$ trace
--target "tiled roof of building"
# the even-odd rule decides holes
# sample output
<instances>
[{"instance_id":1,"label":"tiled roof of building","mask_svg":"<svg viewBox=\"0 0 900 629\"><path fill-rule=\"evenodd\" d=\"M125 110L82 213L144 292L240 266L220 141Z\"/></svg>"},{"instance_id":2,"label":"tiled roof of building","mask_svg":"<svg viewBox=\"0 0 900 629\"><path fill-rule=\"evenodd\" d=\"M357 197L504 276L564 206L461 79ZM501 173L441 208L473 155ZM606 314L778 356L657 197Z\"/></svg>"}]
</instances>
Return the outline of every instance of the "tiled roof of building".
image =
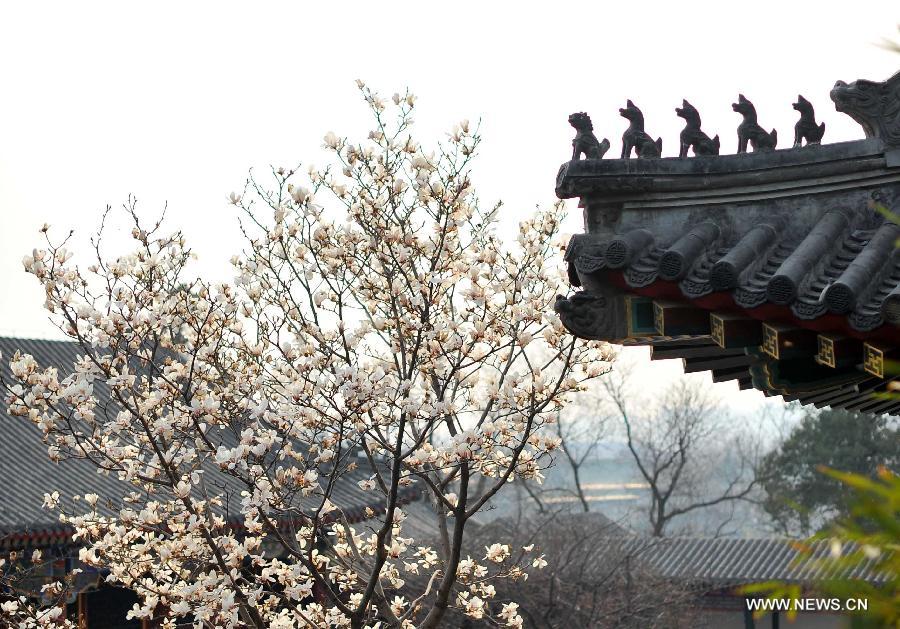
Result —
<instances>
[{"instance_id":1,"label":"tiled roof of building","mask_svg":"<svg viewBox=\"0 0 900 629\"><path fill-rule=\"evenodd\" d=\"M600 241L586 236L574 236L569 261L580 273L607 272L607 281L618 283L627 289L644 289L658 282L666 284L657 289L674 297L690 300L720 301L717 307L748 310L767 305L788 309L799 320L846 317L847 331L871 332L883 324L900 325L900 253L893 244L900 238L900 226L886 220L874 211L849 212L834 210L823 215L814 223L787 229L776 222L757 224L746 232L726 234L724 227L711 220L685 227L682 233L669 234L670 243L659 243L647 229L636 228ZM804 264L802 260L814 261L812 265Z\"/></svg>"},{"instance_id":2,"label":"tiled roof of building","mask_svg":"<svg viewBox=\"0 0 900 629\"><path fill-rule=\"evenodd\" d=\"M8 415L5 400L0 409L0 487L0 545L10 546L58 544L71 538L72 530L56 521L42 506L44 493L58 490L63 499L90 492L99 494L98 511L106 515L114 515L106 503L121 504L121 497L135 488L114 476L101 474L93 464L83 459L73 459L51 462L40 430L29 419ZM41 367L57 367L61 375L68 373L81 351L77 343L66 341L25 339L0 337L0 378L9 383L9 360L16 350L32 355ZM365 507L377 507L380 503L378 494L363 491L356 483L369 477L360 469L345 474L334 488L331 500L345 511L351 520L365 519ZM212 475L223 491L236 498L245 487L236 479L209 466L205 470L208 477ZM101 401L109 393L104 384L97 381L94 391ZM416 493L407 489L403 494L403 502L415 499Z\"/></svg>"},{"instance_id":3,"label":"tiled roof of building","mask_svg":"<svg viewBox=\"0 0 900 629\"><path fill-rule=\"evenodd\" d=\"M54 463L48 457L47 446L43 441L41 432L29 419L8 415L5 398L0 413L0 434L0 473L5 481L0 484L0 525L7 531L23 532L27 528L34 530L45 530L49 533L62 533L65 527L60 528L47 511L42 508L44 492L59 491L63 497L92 491L100 495L118 500L129 490L128 486L111 476L99 475L95 467L87 461L71 460ZM38 364L45 366L57 366L63 374L73 364L78 353L76 343L60 341L0 338L0 350L2 357L0 376L8 383L10 377L9 360L16 350L33 355Z\"/></svg>"},{"instance_id":4,"label":"tiled roof of building","mask_svg":"<svg viewBox=\"0 0 900 629\"><path fill-rule=\"evenodd\" d=\"M874 570L875 560L866 560L857 567L846 571L836 572L823 561L830 556L830 544L825 541L807 543L777 538L754 539L744 538L666 538L648 543L647 539L625 542L639 548L638 557L652 568L655 573L671 579L703 581L710 584L735 585L774 580L790 583L811 584L819 581L838 578L854 579L875 583L883 582L887 578ZM800 545L807 546L811 552L807 555L797 550ZM856 546L849 545L842 549L845 553L855 552Z\"/></svg>"}]
</instances>

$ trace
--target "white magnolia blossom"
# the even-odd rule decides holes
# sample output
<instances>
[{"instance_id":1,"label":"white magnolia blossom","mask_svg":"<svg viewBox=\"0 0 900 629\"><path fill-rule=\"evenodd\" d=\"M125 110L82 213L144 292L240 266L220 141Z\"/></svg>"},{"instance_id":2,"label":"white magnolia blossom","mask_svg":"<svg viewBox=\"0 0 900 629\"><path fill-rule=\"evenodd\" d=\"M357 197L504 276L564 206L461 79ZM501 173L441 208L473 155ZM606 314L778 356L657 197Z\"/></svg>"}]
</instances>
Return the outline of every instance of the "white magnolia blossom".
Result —
<instances>
[{"instance_id":1,"label":"white magnolia blossom","mask_svg":"<svg viewBox=\"0 0 900 629\"><path fill-rule=\"evenodd\" d=\"M108 581L133 590L141 597L132 618L192 618L198 627L438 627L448 605L501 626L522 627L517 604L493 601L495 579L521 579L547 563L530 548L515 551L498 539L480 559L460 552L467 521L513 478L540 479L559 440L540 430L588 380L604 373L609 347L577 341L565 332L552 307L556 294L564 290L558 233L563 210L559 204L523 220L512 248L496 231L496 210L479 207L468 169L480 138L467 120L454 127L447 143L428 152L409 136L414 97L408 94L385 100L359 83L376 121L370 139L358 144L329 132L323 140L334 156L334 167L311 171L306 187L293 182L294 170L277 169L272 189L252 181L228 200L241 209L247 248L232 260L235 278L231 284L213 284L189 276L190 250L180 233L166 234L159 223L147 229L132 208L134 251L112 259L99 256L86 275L51 238L22 261L45 288L46 307L81 349L81 359L62 373L22 353L9 357L13 381L5 383L10 411L41 427L51 458L84 457L133 488L118 505L90 493L76 503L49 488L43 503L76 531L81 563L108 570ZM438 506L434 539L415 540L404 532L403 502L412 490ZM51 612L17 599L3 602L3 613L48 625ZM364 522L342 502L341 484L358 488L370 501Z\"/></svg>"}]
</instances>

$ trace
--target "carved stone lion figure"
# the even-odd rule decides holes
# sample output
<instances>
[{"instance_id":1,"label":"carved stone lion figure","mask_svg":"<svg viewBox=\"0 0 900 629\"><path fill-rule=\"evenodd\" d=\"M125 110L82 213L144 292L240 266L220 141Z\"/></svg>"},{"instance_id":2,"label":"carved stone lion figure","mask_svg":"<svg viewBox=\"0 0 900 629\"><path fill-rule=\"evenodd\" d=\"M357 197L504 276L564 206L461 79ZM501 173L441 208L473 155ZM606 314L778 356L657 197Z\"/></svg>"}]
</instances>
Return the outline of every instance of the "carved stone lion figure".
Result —
<instances>
[{"instance_id":1,"label":"carved stone lion figure","mask_svg":"<svg viewBox=\"0 0 900 629\"><path fill-rule=\"evenodd\" d=\"M610 142L605 137L601 143L593 133L593 127L590 117L584 112L576 112L569 116L568 121L576 130L576 136L573 140L573 150L572 161L578 160L582 154L588 159L601 159L610 147Z\"/></svg>"}]
</instances>

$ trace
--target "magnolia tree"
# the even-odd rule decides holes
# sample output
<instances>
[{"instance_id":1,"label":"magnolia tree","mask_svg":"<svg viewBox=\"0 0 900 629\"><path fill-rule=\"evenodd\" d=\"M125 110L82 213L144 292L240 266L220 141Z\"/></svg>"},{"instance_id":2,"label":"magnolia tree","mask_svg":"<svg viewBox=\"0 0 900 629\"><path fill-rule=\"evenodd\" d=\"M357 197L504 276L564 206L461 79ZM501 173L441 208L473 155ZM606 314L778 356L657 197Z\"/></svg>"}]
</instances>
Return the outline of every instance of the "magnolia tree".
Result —
<instances>
[{"instance_id":1,"label":"magnolia tree","mask_svg":"<svg viewBox=\"0 0 900 629\"><path fill-rule=\"evenodd\" d=\"M607 346L583 343L564 332L552 303L564 284L559 260L561 204L521 222L516 239L497 235L497 209L479 206L469 173L480 136L466 121L455 127L447 140L428 152L411 137L413 95L384 100L359 83L375 122L366 142L355 143L330 133L324 138L334 163L324 170L310 170L303 186L294 170L276 169L268 186L251 178L242 194L230 195L240 214L246 250L232 259L236 279L230 284L213 284L188 275L192 255L181 233L167 233L162 221L145 226L132 204L127 208L135 244L133 253L112 258L95 238L96 262L82 270L44 227L47 245L23 260L46 291L46 307L83 354L66 376L22 353L11 357L12 380L5 383L10 410L41 427L52 459L83 458L129 485L122 501L108 504L89 493L76 502L48 491L47 506L76 531L82 563L108 570L108 581L136 591L141 601L129 614L135 618L192 619L196 626L314 627L437 627L449 607L501 626L522 626L516 602L494 602L494 579L522 579L545 563L536 549L494 540L475 556L462 553L467 524L503 486L515 479L538 479L558 441L548 427L562 406L612 359ZM414 488L438 506L433 539L416 541L404 533L403 497ZM351 516L338 488L352 481L372 499L367 520ZM8 615L36 613L39 621L54 614L29 608L26 599L4 603Z\"/></svg>"}]
</instances>

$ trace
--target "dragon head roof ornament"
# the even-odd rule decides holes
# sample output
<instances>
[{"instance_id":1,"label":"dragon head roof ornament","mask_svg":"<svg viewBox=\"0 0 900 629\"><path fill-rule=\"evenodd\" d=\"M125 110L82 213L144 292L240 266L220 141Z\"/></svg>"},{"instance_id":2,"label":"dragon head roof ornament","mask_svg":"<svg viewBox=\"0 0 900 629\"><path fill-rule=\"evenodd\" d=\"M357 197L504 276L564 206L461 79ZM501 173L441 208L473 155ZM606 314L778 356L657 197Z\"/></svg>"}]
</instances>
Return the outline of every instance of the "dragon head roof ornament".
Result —
<instances>
[{"instance_id":1,"label":"dragon head roof ornament","mask_svg":"<svg viewBox=\"0 0 900 629\"><path fill-rule=\"evenodd\" d=\"M860 79L848 84L838 80L829 94L837 110L848 115L863 127L866 137L881 139L886 148L900 148L900 71L882 82Z\"/></svg>"}]
</instances>

